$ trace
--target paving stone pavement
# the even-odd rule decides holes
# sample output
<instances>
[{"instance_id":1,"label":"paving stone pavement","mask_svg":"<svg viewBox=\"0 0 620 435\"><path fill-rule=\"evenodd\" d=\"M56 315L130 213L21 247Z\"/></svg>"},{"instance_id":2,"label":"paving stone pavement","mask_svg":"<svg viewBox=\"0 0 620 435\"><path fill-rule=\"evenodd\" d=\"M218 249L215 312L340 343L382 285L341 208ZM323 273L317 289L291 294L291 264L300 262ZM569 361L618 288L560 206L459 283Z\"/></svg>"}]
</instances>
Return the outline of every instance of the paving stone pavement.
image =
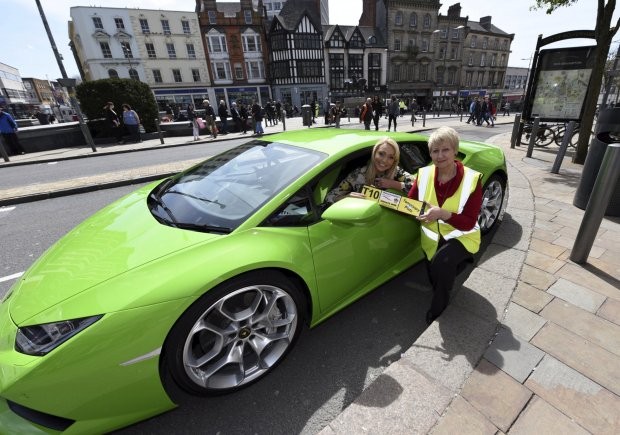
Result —
<instances>
[{"instance_id":1,"label":"paving stone pavement","mask_svg":"<svg viewBox=\"0 0 620 435\"><path fill-rule=\"evenodd\" d=\"M550 173L557 149L535 149L531 158L526 157L526 147L509 148L510 134L499 134L489 140L504 150L508 162L510 193L504 221L471 273L454 295L449 307L435 322L348 407L321 431L321 435L340 434L415 434L420 433L457 434L620 434L620 244L620 217L607 217L603 219L586 264L576 264L569 259L584 212L572 204L583 167L564 159L559 174ZM0 205L38 195L45 197L97 184L103 187L148 177L158 178L188 166L193 162L177 162L169 165L140 168L72 181L73 185L58 183L0 190ZM15 157L11 164L21 164L94 155L89 149L67 149ZM156 140L134 145L101 147L99 153L132 151L187 144L187 138L169 138L163 146ZM289 129L302 128L300 118L289 121ZM459 123L456 117L446 124Z\"/></svg>"}]
</instances>

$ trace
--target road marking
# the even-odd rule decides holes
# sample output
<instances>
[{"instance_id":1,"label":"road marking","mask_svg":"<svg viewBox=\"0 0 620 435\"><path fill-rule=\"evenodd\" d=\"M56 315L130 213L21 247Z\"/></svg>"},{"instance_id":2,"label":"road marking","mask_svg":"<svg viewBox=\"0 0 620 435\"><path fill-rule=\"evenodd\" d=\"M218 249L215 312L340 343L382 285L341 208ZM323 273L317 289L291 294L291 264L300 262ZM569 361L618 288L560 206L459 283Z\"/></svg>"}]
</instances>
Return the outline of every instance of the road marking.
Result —
<instances>
[{"instance_id":1,"label":"road marking","mask_svg":"<svg viewBox=\"0 0 620 435\"><path fill-rule=\"evenodd\" d=\"M20 277L25 273L23 272L19 272L12 275L7 276L3 277L0 277L0 282L10 281L11 280L16 279Z\"/></svg>"},{"instance_id":2,"label":"road marking","mask_svg":"<svg viewBox=\"0 0 620 435\"><path fill-rule=\"evenodd\" d=\"M13 206L9 206L11 207L0 207L0 212L8 212L13 210L17 207Z\"/></svg>"}]
</instances>

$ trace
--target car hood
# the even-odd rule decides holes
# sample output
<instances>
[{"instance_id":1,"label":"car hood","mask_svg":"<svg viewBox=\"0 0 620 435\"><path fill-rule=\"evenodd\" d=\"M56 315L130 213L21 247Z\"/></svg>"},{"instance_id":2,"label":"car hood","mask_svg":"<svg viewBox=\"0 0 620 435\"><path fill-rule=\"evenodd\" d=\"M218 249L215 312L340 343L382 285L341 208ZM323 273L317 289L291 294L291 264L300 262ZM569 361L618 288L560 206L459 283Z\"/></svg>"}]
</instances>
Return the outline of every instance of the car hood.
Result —
<instances>
[{"instance_id":1,"label":"car hood","mask_svg":"<svg viewBox=\"0 0 620 435\"><path fill-rule=\"evenodd\" d=\"M223 236L178 229L166 226L156 221L149 211L146 202L148 191L142 189L118 201L98 212L83 222L62 238L39 258L15 285L9 300L11 317L18 325L44 310L94 286L149 262L196 244Z\"/></svg>"}]
</instances>

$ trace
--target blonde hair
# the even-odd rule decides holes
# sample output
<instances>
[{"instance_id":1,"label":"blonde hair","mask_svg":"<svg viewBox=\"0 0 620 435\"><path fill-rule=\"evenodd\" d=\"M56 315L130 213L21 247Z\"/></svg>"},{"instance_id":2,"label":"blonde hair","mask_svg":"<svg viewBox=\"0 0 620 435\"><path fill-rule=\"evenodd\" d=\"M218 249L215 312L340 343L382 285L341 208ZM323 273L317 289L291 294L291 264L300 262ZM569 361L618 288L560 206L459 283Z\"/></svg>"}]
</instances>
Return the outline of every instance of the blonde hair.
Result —
<instances>
[{"instance_id":1,"label":"blonde hair","mask_svg":"<svg viewBox=\"0 0 620 435\"><path fill-rule=\"evenodd\" d=\"M457 154L459 147L459 137L457 132L452 127L442 126L436 130L430 135L428 143L429 152L431 152L434 146L439 144L446 143L452 147Z\"/></svg>"},{"instance_id":2,"label":"blonde hair","mask_svg":"<svg viewBox=\"0 0 620 435\"><path fill-rule=\"evenodd\" d=\"M370 185L374 184L375 180L377 176L377 172L374 163L374 158L380 146L386 144L393 148L394 154L394 162L392 167L387 171L386 170L385 178L394 179L396 175L400 156L400 150L399 146L395 140L389 137L385 137L378 140L374 146L372 151L371 158L367 166L366 177L366 184Z\"/></svg>"}]
</instances>

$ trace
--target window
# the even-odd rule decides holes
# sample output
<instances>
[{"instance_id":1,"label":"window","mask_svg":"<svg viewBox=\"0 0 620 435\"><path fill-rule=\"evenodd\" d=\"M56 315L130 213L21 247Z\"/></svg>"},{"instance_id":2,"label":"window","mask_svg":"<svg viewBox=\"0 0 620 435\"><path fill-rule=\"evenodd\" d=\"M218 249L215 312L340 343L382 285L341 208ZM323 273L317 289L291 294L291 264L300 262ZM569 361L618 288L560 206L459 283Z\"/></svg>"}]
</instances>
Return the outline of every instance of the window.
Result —
<instances>
[{"instance_id":1,"label":"window","mask_svg":"<svg viewBox=\"0 0 620 435\"><path fill-rule=\"evenodd\" d=\"M468 66L473 66L474 62L474 58L473 54L470 54L468 62Z\"/></svg>"},{"instance_id":2,"label":"window","mask_svg":"<svg viewBox=\"0 0 620 435\"><path fill-rule=\"evenodd\" d=\"M395 15L394 24L398 26L402 26L403 22L403 15L401 11L397 11Z\"/></svg>"},{"instance_id":3,"label":"window","mask_svg":"<svg viewBox=\"0 0 620 435\"><path fill-rule=\"evenodd\" d=\"M395 39L394 42L394 51L401 51L401 43L400 39Z\"/></svg>"},{"instance_id":4,"label":"window","mask_svg":"<svg viewBox=\"0 0 620 435\"><path fill-rule=\"evenodd\" d=\"M171 34L169 22L167 19L162 19L161 22L163 34L169 35Z\"/></svg>"},{"instance_id":5,"label":"window","mask_svg":"<svg viewBox=\"0 0 620 435\"><path fill-rule=\"evenodd\" d=\"M100 17L92 17L93 24L96 29L102 29L104 28Z\"/></svg>"},{"instance_id":6,"label":"window","mask_svg":"<svg viewBox=\"0 0 620 435\"><path fill-rule=\"evenodd\" d=\"M508 48L508 40L504 40L502 44L502 48L503 50L507 50Z\"/></svg>"},{"instance_id":7,"label":"window","mask_svg":"<svg viewBox=\"0 0 620 435\"><path fill-rule=\"evenodd\" d=\"M456 48L452 48L451 51L451 55L450 59L452 60L456 60L457 58L457 50Z\"/></svg>"},{"instance_id":8,"label":"window","mask_svg":"<svg viewBox=\"0 0 620 435\"><path fill-rule=\"evenodd\" d=\"M332 88L344 88L344 54L341 53L329 54L329 66L330 84Z\"/></svg>"},{"instance_id":9,"label":"window","mask_svg":"<svg viewBox=\"0 0 620 435\"><path fill-rule=\"evenodd\" d=\"M344 47L344 39L341 33L339 32L334 32L329 42L331 48L339 48Z\"/></svg>"},{"instance_id":10,"label":"window","mask_svg":"<svg viewBox=\"0 0 620 435\"><path fill-rule=\"evenodd\" d=\"M364 46L364 40L362 36L357 32L355 33L354 33L350 39L349 44L349 48L363 48ZM372 38L374 38L374 36L372 36L369 38L372 44L376 42L372 42Z\"/></svg>"},{"instance_id":11,"label":"window","mask_svg":"<svg viewBox=\"0 0 620 435\"><path fill-rule=\"evenodd\" d=\"M483 73L482 71L478 73L478 77L475 85L478 87L482 86L483 82L484 75L484 71Z\"/></svg>"},{"instance_id":12,"label":"window","mask_svg":"<svg viewBox=\"0 0 620 435\"><path fill-rule=\"evenodd\" d=\"M129 77L132 79L140 81L139 80L139 75L137 71L135 69L131 68L130 70L129 68Z\"/></svg>"},{"instance_id":13,"label":"window","mask_svg":"<svg viewBox=\"0 0 620 435\"><path fill-rule=\"evenodd\" d=\"M468 87L472 85L472 72L466 72L465 77L465 86L469 86Z\"/></svg>"},{"instance_id":14,"label":"window","mask_svg":"<svg viewBox=\"0 0 620 435\"><path fill-rule=\"evenodd\" d=\"M210 53L227 53L226 40L225 36L217 35L213 35L208 37L208 47Z\"/></svg>"},{"instance_id":15,"label":"window","mask_svg":"<svg viewBox=\"0 0 620 435\"><path fill-rule=\"evenodd\" d=\"M155 49L154 44L150 43L146 43L145 45L148 57L151 58L156 58L156 53Z\"/></svg>"},{"instance_id":16,"label":"window","mask_svg":"<svg viewBox=\"0 0 620 435\"><path fill-rule=\"evenodd\" d=\"M491 58L491 62L490 66L493 67L495 67L496 66L497 56L496 54L492 54Z\"/></svg>"},{"instance_id":17,"label":"window","mask_svg":"<svg viewBox=\"0 0 620 435\"><path fill-rule=\"evenodd\" d=\"M216 11L210 10L208 12L209 24L216 24Z\"/></svg>"},{"instance_id":18,"label":"window","mask_svg":"<svg viewBox=\"0 0 620 435\"><path fill-rule=\"evenodd\" d=\"M499 39L495 39L494 42L494 49L497 50L499 49Z\"/></svg>"},{"instance_id":19,"label":"window","mask_svg":"<svg viewBox=\"0 0 620 435\"><path fill-rule=\"evenodd\" d=\"M441 47L439 51L439 59L445 59L445 48L443 47Z\"/></svg>"},{"instance_id":20,"label":"window","mask_svg":"<svg viewBox=\"0 0 620 435\"><path fill-rule=\"evenodd\" d=\"M223 62L213 61L212 64L212 69L214 76L214 80L231 80L231 75L230 66L228 62Z\"/></svg>"},{"instance_id":21,"label":"window","mask_svg":"<svg viewBox=\"0 0 620 435\"><path fill-rule=\"evenodd\" d=\"M189 21L185 20L181 20L182 28L184 34L188 35L191 33Z\"/></svg>"},{"instance_id":22,"label":"window","mask_svg":"<svg viewBox=\"0 0 620 435\"><path fill-rule=\"evenodd\" d=\"M108 72L109 78L119 78L118 73L115 69L109 69Z\"/></svg>"},{"instance_id":23,"label":"window","mask_svg":"<svg viewBox=\"0 0 620 435\"><path fill-rule=\"evenodd\" d=\"M151 72L153 72L154 82L157 83L162 83L163 81L161 73L161 71L157 69L155 69Z\"/></svg>"},{"instance_id":24,"label":"window","mask_svg":"<svg viewBox=\"0 0 620 435\"><path fill-rule=\"evenodd\" d=\"M422 52L428 52L429 43L427 39L423 38L425 39L422 39Z\"/></svg>"},{"instance_id":25,"label":"window","mask_svg":"<svg viewBox=\"0 0 620 435\"><path fill-rule=\"evenodd\" d=\"M311 77L315 78L324 76L321 60L297 60L297 73L299 77Z\"/></svg>"},{"instance_id":26,"label":"window","mask_svg":"<svg viewBox=\"0 0 620 435\"><path fill-rule=\"evenodd\" d=\"M422 64L420 67L420 79L421 81L425 81L428 80L428 64Z\"/></svg>"},{"instance_id":27,"label":"window","mask_svg":"<svg viewBox=\"0 0 620 435\"><path fill-rule=\"evenodd\" d=\"M498 66L502 66L502 67L506 65L506 55L504 54L503 53L500 57L500 65Z\"/></svg>"},{"instance_id":28,"label":"window","mask_svg":"<svg viewBox=\"0 0 620 435\"><path fill-rule=\"evenodd\" d=\"M244 12L245 24L252 24L252 11L250 10L245 10Z\"/></svg>"},{"instance_id":29,"label":"window","mask_svg":"<svg viewBox=\"0 0 620 435\"><path fill-rule=\"evenodd\" d=\"M104 58L112 58L112 55L110 47L108 43L106 42L100 42L100 46Z\"/></svg>"},{"instance_id":30,"label":"window","mask_svg":"<svg viewBox=\"0 0 620 435\"><path fill-rule=\"evenodd\" d=\"M431 18L430 14L426 14L424 17L424 20L423 25L424 29L430 29L431 25Z\"/></svg>"},{"instance_id":31,"label":"window","mask_svg":"<svg viewBox=\"0 0 620 435\"><path fill-rule=\"evenodd\" d=\"M200 70L194 68L193 70L192 68L192 78L196 84L197 83L200 81Z\"/></svg>"},{"instance_id":32,"label":"window","mask_svg":"<svg viewBox=\"0 0 620 435\"><path fill-rule=\"evenodd\" d=\"M177 57L176 55L176 51L173 43L166 43L167 51L169 58L173 59Z\"/></svg>"},{"instance_id":33,"label":"window","mask_svg":"<svg viewBox=\"0 0 620 435\"><path fill-rule=\"evenodd\" d=\"M196 59L196 54L194 44L189 43L187 44L186 45L188 58L192 59Z\"/></svg>"},{"instance_id":34,"label":"window","mask_svg":"<svg viewBox=\"0 0 620 435\"><path fill-rule=\"evenodd\" d=\"M453 29L452 30L452 39L454 39L458 40L460 36L460 29L455 29L457 28Z\"/></svg>"},{"instance_id":35,"label":"window","mask_svg":"<svg viewBox=\"0 0 620 435\"><path fill-rule=\"evenodd\" d=\"M437 83L445 84L444 79L444 68L442 67L438 67L436 70L436 79Z\"/></svg>"},{"instance_id":36,"label":"window","mask_svg":"<svg viewBox=\"0 0 620 435\"><path fill-rule=\"evenodd\" d=\"M264 78L264 68L262 60L254 60L250 61L245 61L248 79L260 79Z\"/></svg>"},{"instance_id":37,"label":"window","mask_svg":"<svg viewBox=\"0 0 620 435\"><path fill-rule=\"evenodd\" d=\"M411 39L409 39L408 48L409 49L411 50L412 49L415 47L415 37Z\"/></svg>"},{"instance_id":38,"label":"window","mask_svg":"<svg viewBox=\"0 0 620 435\"><path fill-rule=\"evenodd\" d=\"M482 49L487 49L488 45L488 38L484 37L486 38L483 38Z\"/></svg>"},{"instance_id":39,"label":"window","mask_svg":"<svg viewBox=\"0 0 620 435\"><path fill-rule=\"evenodd\" d=\"M447 27L443 27L440 32L440 34L442 39L446 39L447 37Z\"/></svg>"},{"instance_id":40,"label":"window","mask_svg":"<svg viewBox=\"0 0 620 435\"><path fill-rule=\"evenodd\" d=\"M149 32L150 34L150 29L149 24L147 19L140 19L139 21L142 33L148 34Z\"/></svg>"},{"instance_id":41,"label":"window","mask_svg":"<svg viewBox=\"0 0 620 435\"><path fill-rule=\"evenodd\" d=\"M412 64L408 64L406 68L407 68L406 75L406 80L410 82L414 80L414 65Z\"/></svg>"},{"instance_id":42,"label":"window","mask_svg":"<svg viewBox=\"0 0 620 435\"><path fill-rule=\"evenodd\" d=\"M114 21L115 21L115 25L117 29L125 29L124 23L122 18L115 18Z\"/></svg>"},{"instance_id":43,"label":"window","mask_svg":"<svg viewBox=\"0 0 620 435\"><path fill-rule=\"evenodd\" d=\"M401 78L400 75L401 69L401 65L393 65L392 70L392 80L395 82L400 82Z\"/></svg>"},{"instance_id":44,"label":"window","mask_svg":"<svg viewBox=\"0 0 620 435\"><path fill-rule=\"evenodd\" d=\"M448 84L451 85L455 84L455 71L451 70L449 70L448 73Z\"/></svg>"},{"instance_id":45,"label":"window","mask_svg":"<svg viewBox=\"0 0 620 435\"><path fill-rule=\"evenodd\" d=\"M486 65L486 53L482 53L480 59L480 66L483 67Z\"/></svg>"},{"instance_id":46,"label":"window","mask_svg":"<svg viewBox=\"0 0 620 435\"><path fill-rule=\"evenodd\" d=\"M133 56L131 48L129 42L121 42L121 46L125 58L133 58Z\"/></svg>"},{"instance_id":47,"label":"window","mask_svg":"<svg viewBox=\"0 0 620 435\"><path fill-rule=\"evenodd\" d=\"M243 52L261 52L261 48L260 37L257 35L242 35L243 45Z\"/></svg>"},{"instance_id":48,"label":"window","mask_svg":"<svg viewBox=\"0 0 620 435\"><path fill-rule=\"evenodd\" d=\"M410 16L409 25L411 27L417 27L417 15L414 11Z\"/></svg>"},{"instance_id":49,"label":"window","mask_svg":"<svg viewBox=\"0 0 620 435\"><path fill-rule=\"evenodd\" d=\"M477 38L475 35L471 37L470 47L472 48L476 48L477 42Z\"/></svg>"},{"instance_id":50,"label":"window","mask_svg":"<svg viewBox=\"0 0 620 435\"><path fill-rule=\"evenodd\" d=\"M349 54L348 65L349 69L348 71L348 75L350 78L354 78L358 79L363 77L364 73L363 62L363 54Z\"/></svg>"},{"instance_id":51,"label":"window","mask_svg":"<svg viewBox=\"0 0 620 435\"><path fill-rule=\"evenodd\" d=\"M174 81L177 82L177 83L182 82L182 77L180 69L172 69L173 77Z\"/></svg>"},{"instance_id":52,"label":"window","mask_svg":"<svg viewBox=\"0 0 620 435\"><path fill-rule=\"evenodd\" d=\"M234 66L235 74L235 78L238 80L243 80L244 78L243 69L241 64L237 63Z\"/></svg>"}]
</instances>

